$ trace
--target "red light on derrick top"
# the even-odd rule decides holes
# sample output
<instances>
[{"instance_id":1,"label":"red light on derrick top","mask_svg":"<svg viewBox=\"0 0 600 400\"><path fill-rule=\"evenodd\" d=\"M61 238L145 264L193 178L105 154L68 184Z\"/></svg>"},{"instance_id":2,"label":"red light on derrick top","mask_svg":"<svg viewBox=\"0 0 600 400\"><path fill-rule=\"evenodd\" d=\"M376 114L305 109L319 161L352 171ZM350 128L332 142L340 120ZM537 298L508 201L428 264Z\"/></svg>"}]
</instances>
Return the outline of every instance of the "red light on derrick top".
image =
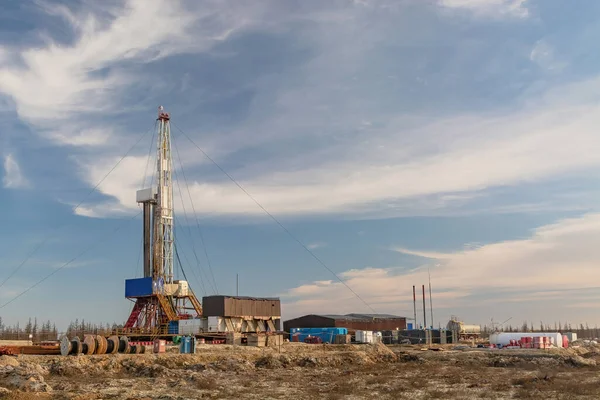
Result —
<instances>
[{"instance_id":1,"label":"red light on derrick top","mask_svg":"<svg viewBox=\"0 0 600 400\"><path fill-rule=\"evenodd\" d=\"M159 106L158 110L158 120L166 120L164 121L170 120L170 114L166 112L164 112L164 110L163 106Z\"/></svg>"}]
</instances>

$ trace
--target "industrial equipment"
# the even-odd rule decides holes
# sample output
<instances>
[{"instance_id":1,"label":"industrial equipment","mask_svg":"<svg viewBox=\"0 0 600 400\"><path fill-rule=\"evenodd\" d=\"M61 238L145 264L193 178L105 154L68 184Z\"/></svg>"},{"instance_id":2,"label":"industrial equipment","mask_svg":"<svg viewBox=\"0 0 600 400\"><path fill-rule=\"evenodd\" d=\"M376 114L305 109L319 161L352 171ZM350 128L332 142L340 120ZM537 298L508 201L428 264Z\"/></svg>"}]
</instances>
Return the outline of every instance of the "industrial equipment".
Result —
<instances>
[{"instance_id":1,"label":"industrial equipment","mask_svg":"<svg viewBox=\"0 0 600 400\"><path fill-rule=\"evenodd\" d=\"M459 320L457 316L452 316L450 320L447 325L447 330L451 331L457 340L474 339L479 337L481 333L481 327L478 325L469 325Z\"/></svg>"},{"instance_id":2,"label":"industrial equipment","mask_svg":"<svg viewBox=\"0 0 600 400\"><path fill-rule=\"evenodd\" d=\"M125 281L125 297L136 302L124 327L123 334L142 334L155 335L168 332L169 322L190 318L199 318L202 314L202 306L189 286L187 281L174 280L173 268L174 264L174 219L170 115L161 106L158 111L157 124L157 186L140 190L136 193L136 202L143 204L143 278L129 279Z\"/></svg>"}]
</instances>

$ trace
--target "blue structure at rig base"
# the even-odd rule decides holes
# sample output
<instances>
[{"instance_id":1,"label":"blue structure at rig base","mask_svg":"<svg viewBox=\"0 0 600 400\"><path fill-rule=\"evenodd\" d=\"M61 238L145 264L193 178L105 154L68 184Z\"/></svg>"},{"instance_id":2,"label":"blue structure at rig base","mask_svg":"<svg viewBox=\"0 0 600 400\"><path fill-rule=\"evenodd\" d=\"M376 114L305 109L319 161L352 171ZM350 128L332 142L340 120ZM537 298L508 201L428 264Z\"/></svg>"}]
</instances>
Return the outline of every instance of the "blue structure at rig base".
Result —
<instances>
[{"instance_id":1,"label":"blue structure at rig base","mask_svg":"<svg viewBox=\"0 0 600 400\"><path fill-rule=\"evenodd\" d=\"M125 297L130 298L149 296L153 295L153 281L151 277L144 277L146 278L128 279L125 282Z\"/></svg>"}]
</instances>

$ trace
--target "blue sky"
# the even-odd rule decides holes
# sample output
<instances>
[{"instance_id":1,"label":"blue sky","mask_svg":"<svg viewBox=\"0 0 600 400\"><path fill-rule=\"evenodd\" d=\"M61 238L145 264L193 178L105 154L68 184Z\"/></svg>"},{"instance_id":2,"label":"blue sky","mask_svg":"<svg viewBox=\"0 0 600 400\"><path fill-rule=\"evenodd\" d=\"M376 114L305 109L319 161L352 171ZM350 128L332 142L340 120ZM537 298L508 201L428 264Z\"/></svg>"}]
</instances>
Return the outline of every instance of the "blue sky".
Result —
<instances>
[{"instance_id":1,"label":"blue sky","mask_svg":"<svg viewBox=\"0 0 600 400\"><path fill-rule=\"evenodd\" d=\"M146 169L157 105L172 113L179 179L183 166L219 294L235 292L235 274L240 274L240 294L283 297L285 319L306 313L366 312L370 310L290 237L185 138L184 131L377 312L412 315L412 285L427 284L427 269L432 273L435 325L455 315L474 323L504 320L599 322L594 310L599 296L600 187L597 172L600 162L598 20L600 5L596 1L520 0L363 0L239 2L175 0L166 8L157 0L106 1L9 1L0 19L0 150L3 161L0 216L1 283L43 240L47 240L0 290L0 304L4 304L93 244L89 252L0 310L3 319L10 322L30 316L55 319L60 325L78 317L101 322L124 321L131 306L123 297L125 279L140 274L141 223L134 193L150 180L152 164ZM175 187L178 243L189 280L199 295L215 291L185 185L182 198ZM140 142L90 197L85 196L145 132Z\"/></svg>"}]
</instances>

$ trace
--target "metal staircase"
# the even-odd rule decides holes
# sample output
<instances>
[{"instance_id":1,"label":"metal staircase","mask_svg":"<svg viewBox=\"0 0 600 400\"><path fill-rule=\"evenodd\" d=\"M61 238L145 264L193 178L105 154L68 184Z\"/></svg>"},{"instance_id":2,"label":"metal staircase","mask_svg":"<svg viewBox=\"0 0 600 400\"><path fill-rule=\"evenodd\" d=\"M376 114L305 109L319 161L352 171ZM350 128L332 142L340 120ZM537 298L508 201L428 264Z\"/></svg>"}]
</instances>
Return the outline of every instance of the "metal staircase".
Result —
<instances>
[{"instance_id":1,"label":"metal staircase","mask_svg":"<svg viewBox=\"0 0 600 400\"><path fill-rule=\"evenodd\" d=\"M159 301L160 305L166 316L168 321L178 320L179 318L177 314L173 308L172 304L164 295L160 294L156 294L157 297Z\"/></svg>"}]
</instances>

